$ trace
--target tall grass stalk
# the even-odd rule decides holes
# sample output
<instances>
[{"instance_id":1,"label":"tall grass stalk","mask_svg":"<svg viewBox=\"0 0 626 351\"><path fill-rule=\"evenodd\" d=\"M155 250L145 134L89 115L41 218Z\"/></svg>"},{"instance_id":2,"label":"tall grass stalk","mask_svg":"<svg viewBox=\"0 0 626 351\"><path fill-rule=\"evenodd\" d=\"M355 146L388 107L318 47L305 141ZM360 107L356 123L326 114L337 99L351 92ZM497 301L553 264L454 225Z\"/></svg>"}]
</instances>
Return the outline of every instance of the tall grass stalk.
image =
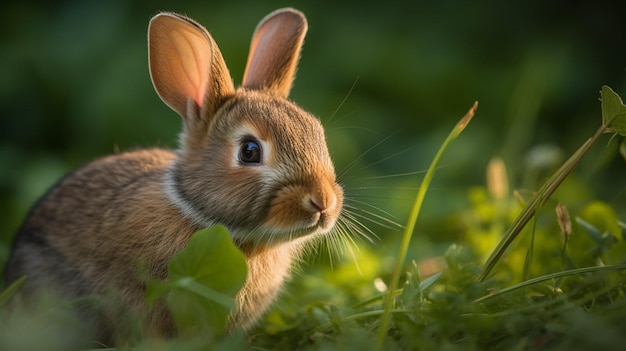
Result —
<instances>
[{"instance_id":1,"label":"tall grass stalk","mask_svg":"<svg viewBox=\"0 0 626 351\"><path fill-rule=\"evenodd\" d=\"M607 86L602 86L602 124L593 136L588 139L544 184L531 200L526 205L520 214L506 232L487 260L483 271L479 277L479 281L483 281L487 278L506 250L524 228L530 219L534 217L537 212L545 203L565 179L579 163L597 141L606 133L614 132L621 134L625 132L626 108L617 94Z\"/></svg>"},{"instance_id":2,"label":"tall grass stalk","mask_svg":"<svg viewBox=\"0 0 626 351\"><path fill-rule=\"evenodd\" d=\"M396 291L398 288L400 278L404 269L404 265L408 249L419 213L421 209L425 196L438 165L445 151L452 142L456 139L469 123L473 117L478 106L477 100L461 120L456 124L442 144L432 161L419 188L406 224L391 280L389 284L388 293L384 301L384 307L379 328L377 334L377 345L378 349L382 349L389 325L393 309Z\"/></svg>"}]
</instances>

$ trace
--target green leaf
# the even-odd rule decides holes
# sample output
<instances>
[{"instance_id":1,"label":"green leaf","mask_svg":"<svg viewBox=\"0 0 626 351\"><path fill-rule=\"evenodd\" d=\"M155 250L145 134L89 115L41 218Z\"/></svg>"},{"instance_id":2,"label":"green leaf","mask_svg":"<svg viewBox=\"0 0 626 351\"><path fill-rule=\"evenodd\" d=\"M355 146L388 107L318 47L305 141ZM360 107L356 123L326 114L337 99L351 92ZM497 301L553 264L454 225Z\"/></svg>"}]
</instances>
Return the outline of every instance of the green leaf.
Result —
<instances>
[{"instance_id":1,"label":"green leaf","mask_svg":"<svg viewBox=\"0 0 626 351\"><path fill-rule=\"evenodd\" d=\"M222 293L218 291L212 289L198 282L192 277L186 277L173 282L173 286L188 291L204 298L215 302L229 309L229 310L233 310L236 306L233 299L228 295Z\"/></svg>"},{"instance_id":2,"label":"green leaf","mask_svg":"<svg viewBox=\"0 0 626 351\"><path fill-rule=\"evenodd\" d=\"M421 279L417 262L413 260L406 274L406 281L403 289L402 290L402 300L405 307L410 308L417 306L420 302L420 296L442 276L442 272L439 272L422 280Z\"/></svg>"},{"instance_id":3,"label":"green leaf","mask_svg":"<svg viewBox=\"0 0 626 351\"><path fill-rule=\"evenodd\" d=\"M591 201L584 207L580 211L579 216L587 222L591 223L599 232L603 233L608 232L615 236L620 236L621 230L618 225L619 217L615 210L612 206L605 202L595 200L597 201Z\"/></svg>"},{"instance_id":4,"label":"green leaf","mask_svg":"<svg viewBox=\"0 0 626 351\"><path fill-rule=\"evenodd\" d=\"M442 272L439 272L423 280L419 283L419 289L422 293L423 292L435 283L442 276Z\"/></svg>"},{"instance_id":5,"label":"green leaf","mask_svg":"<svg viewBox=\"0 0 626 351\"><path fill-rule=\"evenodd\" d=\"M609 123L608 127L612 132L617 133L623 136L626 136L626 112L615 116L615 118Z\"/></svg>"},{"instance_id":6,"label":"green leaf","mask_svg":"<svg viewBox=\"0 0 626 351\"><path fill-rule=\"evenodd\" d=\"M602 106L603 124L612 132L617 133L623 136L626 136L626 107L618 94L614 92L609 86L603 86L601 91L602 101L601 108Z\"/></svg>"},{"instance_id":7,"label":"green leaf","mask_svg":"<svg viewBox=\"0 0 626 351\"><path fill-rule=\"evenodd\" d=\"M247 274L247 268L245 257L233 243L228 232L224 227L219 226L198 231L191 238L187 246L173 256L168 265L169 278L171 283L171 290L167 297L167 301L179 331L183 335L193 335L206 330L220 332L225 328L229 314L235 308L234 297L244 284Z\"/></svg>"}]
</instances>

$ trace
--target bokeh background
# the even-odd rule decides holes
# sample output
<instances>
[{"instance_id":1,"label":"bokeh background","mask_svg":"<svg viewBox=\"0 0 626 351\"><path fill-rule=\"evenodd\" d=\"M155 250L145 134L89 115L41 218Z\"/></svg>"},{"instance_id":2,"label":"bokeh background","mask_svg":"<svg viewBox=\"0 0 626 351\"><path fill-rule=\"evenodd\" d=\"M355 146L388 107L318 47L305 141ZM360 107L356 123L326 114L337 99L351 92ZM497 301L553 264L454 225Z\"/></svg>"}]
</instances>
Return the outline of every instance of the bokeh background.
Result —
<instances>
[{"instance_id":1,"label":"bokeh background","mask_svg":"<svg viewBox=\"0 0 626 351\"><path fill-rule=\"evenodd\" d=\"M122 1L29 1L4 1L0 15L0 272L7 257L13 235L33 202L63 174L96 157L122 150L151 146L175 147L182 121L159 100L150 83L147 64L146 30L150 17L162 9L186 14L208 27L221 49L236 83L241 79L252 31L263 16L277 8L293 5L308 16L309 29L291 98L323 120L337 169L350 197L363 204L363 215L377 222L377 214L403 224L421 175L447 133L476 99L481 103L475 119L447 153L426 202L413 255L431 256L455 239L459 229L445 223L448 216L468 206L468 189L485 184L485 167L493 156L501 156L507 166L511 188L532 190L600 126L599 90L604 83L626 97L626 3L622 1L360 1ZM608 144L608 136L577 169L564 196L572 207L595 198L608 202L626 219L625 162L617 153L618 139ZM373 246L397 242L400 232L363 220L382 239Z\"/></svg>"}]
</instances>

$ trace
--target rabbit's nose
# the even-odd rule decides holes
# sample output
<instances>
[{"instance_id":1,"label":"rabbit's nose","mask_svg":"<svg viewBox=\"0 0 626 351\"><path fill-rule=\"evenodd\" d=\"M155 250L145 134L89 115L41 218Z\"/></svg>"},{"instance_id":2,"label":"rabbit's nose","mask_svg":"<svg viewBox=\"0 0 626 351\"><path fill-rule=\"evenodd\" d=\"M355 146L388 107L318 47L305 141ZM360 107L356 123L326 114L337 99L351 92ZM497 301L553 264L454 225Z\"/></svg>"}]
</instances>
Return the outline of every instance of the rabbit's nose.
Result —
<instances>
[{"instance_id":1,"label":"rabbit's nose","mask_svg":"<svg viewBox=\"0 0 626 351\"><path fill-rule=\"evenodd\" d=\"M337 199L332 186L328 185L320 186L314 191L310 193L305 202L305 207L309 210L313 212L318 212L323 213L329 210L333 210L337 203Z\"/></svg>"},{"instance_id":2,"label":"rabbit's nose","mask_svg":"<svg viewBox=\"0 0 626 351\"><path fill-rule=\"evenodd\" d=\"M312 198L310 198L309 201L313 208L313 209L319 211L317 212L322 212L326 209L325 208L318 199Z\"/></svg>"}]
</instances>

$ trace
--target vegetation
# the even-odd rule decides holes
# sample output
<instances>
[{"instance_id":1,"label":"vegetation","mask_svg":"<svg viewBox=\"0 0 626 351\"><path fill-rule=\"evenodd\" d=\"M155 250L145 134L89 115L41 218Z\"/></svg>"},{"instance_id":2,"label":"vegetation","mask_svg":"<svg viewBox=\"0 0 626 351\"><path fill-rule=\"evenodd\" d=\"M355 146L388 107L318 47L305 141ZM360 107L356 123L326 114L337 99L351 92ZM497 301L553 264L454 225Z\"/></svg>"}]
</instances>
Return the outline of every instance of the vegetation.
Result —
<instances>
[{"instance_id":1,"label":"vegetation","mask_svg":"<svg viewBox=\"0 0 626 351\"><path fill-rule=\"evenodd\" d=\"M302 4L311 25L293 98L320 116L328 130L329 143L349 200L372 242L356 240L355 244L320 243L316 254L307 257L277 303L250 336L237 332L221 335L232 299L245 272L241 258L221 227L197 232L189 246L170 262L170 281L150 288L146 300L166 299L184 336L171 341L138 339L137 350L323 350L327 349L396 350L620 350L626 341L626 192L623 182L626 166L626 108L619 97L606 83L623 96L626 86L623 49L617 44L623 28L620 7L599 9L570 4L568 8L512 2L506 10L491 2L480 8L460 4L419 4L410 9L366 2L358 9L340 2L330 6ZM0 181L3 198L0 240L0 271L8 255L12 236L31 203L63 173L94 156L121 149L158 143L174 147L177 121L151 90L145 65L145 25L150 15L160 8L184 12L207 25L217 39L235 78L243 67L248 37L261 15L289 3L215 5L214 13L208 13L207 3L183 2L175 6L120 2L91 5L67 1L54 6L28 2L8 5L3 18L0 95L4 112L0 156ZM22 281L0 289L0 349L66 349L56 326L72 322L66 307L44 301L35 316L6 313L6 304ZM206 271L203 265L188 264L209 250L217 250L232 271L228 275ZM457 124L445 143L444 138L462 109L476 98L481 102L473 122Z\"/></svg>"}]
</instances>

